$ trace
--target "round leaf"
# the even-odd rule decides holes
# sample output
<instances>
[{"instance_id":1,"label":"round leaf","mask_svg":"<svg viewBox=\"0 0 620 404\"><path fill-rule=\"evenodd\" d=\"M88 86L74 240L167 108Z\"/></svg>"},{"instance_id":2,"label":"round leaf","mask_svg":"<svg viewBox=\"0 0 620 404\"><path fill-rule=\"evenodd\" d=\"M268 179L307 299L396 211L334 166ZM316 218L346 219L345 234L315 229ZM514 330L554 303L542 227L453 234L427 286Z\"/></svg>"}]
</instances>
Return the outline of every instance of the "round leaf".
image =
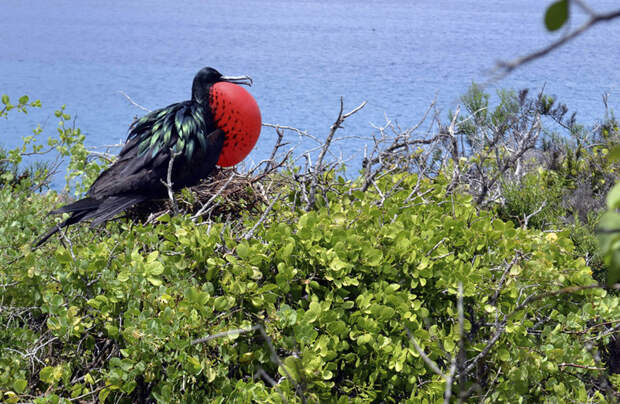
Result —
<instances>
[{"instance_id":1,"label":"round leaf","mask_svg":"<svg viewBox=\"0 0 620 404\"><path fill-rule=\"evenodd\" d=\"M547 9L545 16L545 24L546 28L550 31L554 31L562 27L568 19L568 0L559 0L550 5Z\"/></svg>"}]
</instances>

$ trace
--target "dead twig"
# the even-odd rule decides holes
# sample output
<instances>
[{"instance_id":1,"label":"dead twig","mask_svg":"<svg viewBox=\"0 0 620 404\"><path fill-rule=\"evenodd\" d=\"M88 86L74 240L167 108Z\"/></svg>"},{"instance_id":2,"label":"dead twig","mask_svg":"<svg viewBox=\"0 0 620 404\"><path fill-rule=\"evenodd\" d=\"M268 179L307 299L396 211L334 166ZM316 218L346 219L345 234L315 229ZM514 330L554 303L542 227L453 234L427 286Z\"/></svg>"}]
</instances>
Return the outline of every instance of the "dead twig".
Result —
<instances>
[{"instance_id":1,"label":"dead twig","mask_svg":"<svg viewBox=\"0 0 620 404\"><path fill-rule=\"evenodd\" d=\"M254 375L254 378L260 377L267 381L272 387L274 387L280 396L284 404L288 403L288 401L278 386L279 382L277 382L261 368L260 367Z\"/></svg>"},{"instance_id":2,"label":"dead twig","mask_svg":"<svg viewBox=\"0 0 620 404\"><path fill-rule=\"evenodd\" d=\"M182 151L175 152L173 148L171 148L171 157L168 165L167 174L167 181L160 180L167 189L168 195L174 214L177 215L179 214L179 210L176 199L174 195L173 185L172 180L172 171L173 165L175 158L181 155Z\"/></svg>"},{"instance_id":3,"label":"dead twig","mask_svg":"<svg viewBox=\"0 0 620 404\"><path fill-rule=\"evenodd\" d=\"M253 326L249 328L235 329L210 335L200 338L192 340L191 345L201 344L215 339L230 336L253 332L258 330L263 327L259 324Z\"/></svg>"},{"instance_id":4,"label":"dead twig","mask_svg":"<svg viewBox=\"0 0 620 404\"><path fill-rule=\"evenodd\" d=\"M148 112L152 112L153 111L137 103L128 95L123 91L122 90L118 90L118 94L119 93L125 97L131 104L144 111Z\"/></svg>"},{"instance_id":5,"label":"dead twig","mask_svg":"<svg viewBox=\"0 0 620 404\"><path fill-rule=\"evenodd\" d=\"M468 361L468 365L461 371L466 374L473 370L477 363L489 353L491 349L503 334L506 326L509 320L526 307L533 302L549 297L566 294L571 294L590 289L607 289L607 285L597 284L590 284L592 285L566 287L559 290L530 295L521 303L511 312L503 316L502 320L496 322L496 330L494 334L487 343L480 353ZM610 288L620 290L620 282L609 287Z\"/></svg>"},{"instance_id":6,"label":"dead twig","mask_svg":"<svg viewBox=\"0 0 620 404\"><path fill-rule=\"evenodd\" d=\"M271 360L283 371L285 375L291 382L295 386L296 392L304 404L307 402L304 394L303 387L300 383L291 376L278 355L271 339L267 334L264 328L260 323L249 328L236 329L218 333L193 340L190 344L194 345L204 343L214 339L258 331L267 345L271 355ZM263 371L262 374L259 370L258 374L262 376L266 376L267 381L275 387L278 383L269 376Z\"/></svg>"},{"instance_id":7,"label":"dead twig","mask_svg":"<svg viewBox=\"0 0 620 404\"><path fill-rule=\"evenodd\" d=\"M497 286L493 295L489 301L489 304L495 306L498 298L504 286L507 276L510 271L514 266L522 257L521 252L517 250L511 262L507 264L504 270Z\"/></svg>"},{"instance_id":8,"label":"dead twig","mask_svg":"<svg viewBox=\"0 0 620 404\"><path fill-rule=\"evenodd\" d=\"M530 219L541 212L546 206L547 202L545 199L537 209L530 214L528 215L524 215L522 229L526 229Z\"/></svg>"},{"instance_id":9,"label":"dead twig","mask_svg":"<svg viewBox=\"0 0 620 404\"><path fill-rule=\"evenodd\" d=\"M446 384L446 388L444 394L444 404L449 404L452 396L452 386L457 371L458 365L457 361L460 354L463 353L464 337L464 321L463 298L463 287L461 282L458 283L457 305L459 349L451 355L450 367L448 373L445 378Z\"/></svg>"},{"instance_id":10,"label":"dead twig","mask_svg":"<svg viewBox=\"0 0 620 404\"><path fill-rule=\"evenodd\" d=\"M323 165L323 161L328 150L334 138L336 131L343 126L342 125L347 118L361 110L367 103L366 100L348 113L343 113L344 109L344 101L342 96L340 99L340 108L338 116L336 120L332 125L329 133L320 150L320 153L316 162L312 169L308 195L308 199L306 207L306 212L314 208L316 201L316 192L320 176L324 173L325 169Z\"/></svg>"},{"instance_id":11,"label":"dead twig","mask_svg":"<svg viewBox=\"0 0 620 404\"><path fill-rule=\"evenodd\" d=\"M446 379L446 375L441 371L439 367L424 351L419 345L410 330L406 326L405 328L410 339L419 355L434 373L440 376L444 379Z\"/></svg>"},{"instance_id":12,"label":"dead twig","mask_svg":"<svg viewBox=\"0 0 620 404\"><path fill-rule=\"evenodd\" d=\"M252 228L245 233L241 238L247 240L251 238L256 230L260 224L264 222L267 216L273 207L275 203L276 202L280 199L281 193L279 193L276 197L272 199L272 200L261 216L259 220L254 224Z\"/></svg>"},{"instance_id":13,"label":"dead twig","mask_svg":"<svg viewBox=\"0 0 620 404\"><path fill-rule=\"evenodd\" d=\"M192 220L196 220L207 212L212 206L213 201L221 194L224 189L226 189L235 176L236 174L233 172L224 184L220 187L218 191L212 195L210 199L191 217Z\"/></svg>"},{"instance_id":14,"label":"dead twig","mask_svg":"<svg viewBox=\"0 0 620 404\"><path fill-rule=\"evenodd\" d=\"M577 3L590 14L590 18L583 24L573 31L563 36L559 39L540 49L524 56L508 61L499 61L493 73L496 79L501 79L514 70L527 64L543 57L584 33L595 25L615 19L620 17L620 10L616 10L606 13L596 14L582 2Z\"/></svg>"},{"instance_id":15,"label":"dead twig","mask_svg":"<svg viewBox=\"0 0 620 404\"><path fill-rule=\"evenodd\" d=\"M444 393L444 404L449 404L452 396L452 388L457 371L459 367L458 357L463 348L464 324L463 293L462 283L459 281L457 293L457 308L459 340L460 341L459 350L450 355L450 366L447 373L444 373L439 367L424 351L419 345L410 330L406 326L405 328L410 340L413 344L415 349L423 360L435 374L439 375L445 381L446 385Z\"/></svg>"},{"instance_id":16,"label":"dead twig","mask_svg":"<svg viewBox=\"0 0 620 404\"><path fill-rule=\"evenodd\" d=\"M571 363L561 363L557 366L562 369L566 367L572 367L590 370L606 370L606 368L597 367L593 366L588 366Z\"/></svg>"}]
</instances>

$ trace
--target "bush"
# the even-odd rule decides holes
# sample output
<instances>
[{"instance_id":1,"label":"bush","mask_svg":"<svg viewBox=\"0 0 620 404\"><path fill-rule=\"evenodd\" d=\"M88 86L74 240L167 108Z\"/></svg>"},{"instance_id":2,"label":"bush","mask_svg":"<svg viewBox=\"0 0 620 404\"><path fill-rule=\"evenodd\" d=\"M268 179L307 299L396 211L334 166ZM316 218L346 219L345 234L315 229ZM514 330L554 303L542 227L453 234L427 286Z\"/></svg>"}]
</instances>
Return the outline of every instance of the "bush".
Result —
<instances>
[{"instance_id":1,"label":"bush","mask_svg":"<svg viewBox=\"0 0 620 404\"><path fill-rule=\"evenodd\" d=\"M594 385L605 373L597 351L612 338L600 332L605 323L616 321L620 313L618 298L599 290L554 295L565 287L593 284L591 274L583 259L572 258L573 245L566 235L517 229L485 212L477 212L469 196L445 196L445 180L425 181L420 190L425 196L407 199L418 178L411 175L385 176L380 183L383 192L399 181L403 186L380 206L377 192L332 195L328 203L309 213L291 212L285 203L274 205L272 218L258 226L253 238L244 240L220 223L207 228L195 224L187 217L163 218L163 224L146 226L112 225L92 243L89 230L80 228L66 247L51 244L31 254L27 247L40 227L37 217L55 197L16 200L3 190L2 229L4 250L19 251L25 256L8 266L10 254L3 253L3 304L11 309L3 313L0 385L8 399L46 393L43 402L88 395L134 401L150 396L163 401L282 401L281 394L293 401L296 393L311 401L338 400L368 401L437 400L443 397L445 382L422 361L412 338L445 373L453 356L458 355L460 381L455 392L475 400L536 401L546 397L602 400L608 392ZM262 323L274 349L256 332L229 335L194 344L194 339L236 329L248 329ZM460 336L457 306L458 284L463 284L464 334ZM287 376L274 387L253 376L261 369L274 380ZM242 229L253 227L258 218L246 217ZM280 367L273 358L275 353L283 360Z\"/></svg>"},{"instance_id":2,"label":"bush","mask_svg":"<svg viewBox=\"0 0 620 404\"><path fill-rule=\"evenodd\" d=\"M261 215L242 209L233 222L216 215L202 223L189 216L160 216L157 223L139 224L120 220L95 231L79 225L34 252L29 247L41 232L43 215L64 197L55 193L33 194L28 187L0 188L0 286L2 302L0 340L0 393L7 402L33 401L38 403L79 401L122 402L154 401L169 402L323 402L437 402L449 395L470 402L617 401L620 378L611 373L611 364L618 356L610 349L620 314L619 296L600 287L570 238L570 231L545 232L499 219L494 210L479 209L470 194L449 191L453 179L442 172L432 178L400 170L387 169L349 182L330 170L320 172L318 195L312 207L303 200L314 183L300 180L301 172L282 170L265 179L263 190L276 188L279 198L266 190L269 205ZM83 152L76 160L76 168L88 163ZM83 137L73 143L79 152Z\"/></svg>"},{"instance_id":3,"label":"bush","mask_svg":"<svg viewBox=\"0 0 620 404\"><path fill-rule=\"evenodd\" d=\"M569 115L568 107L542 91L532 98L526 89L519 92L498 90L496 106L490 102L491 96L474 83L461 100L469 116L455 122L452 137L465 139L467 147L460 146L458 141L447 148L450 154L459 157L458 169L453 170L452 187L471 193L479 206L496 210L500 218L512 221L515 225L532 227L547 231L566 229L575 243L578 256L584 256L595 271L597 280L602 281L607 278L607 267L600 258L594 229L606 207L605 199L613 184L619 179L619 164L607 156L620 142L620 133L617 120L605 101L605 117L589 129L577 123L575 113Z\"/></svg>"}]
</instances>

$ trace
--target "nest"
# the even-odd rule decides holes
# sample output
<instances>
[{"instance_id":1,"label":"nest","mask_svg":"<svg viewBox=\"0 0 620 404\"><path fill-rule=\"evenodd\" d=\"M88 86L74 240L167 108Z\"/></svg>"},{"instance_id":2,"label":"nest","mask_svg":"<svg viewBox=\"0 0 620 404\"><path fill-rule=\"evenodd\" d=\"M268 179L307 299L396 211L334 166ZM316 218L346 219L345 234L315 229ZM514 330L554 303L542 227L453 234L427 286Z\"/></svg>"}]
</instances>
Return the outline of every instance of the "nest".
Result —
<instances>
[{"instance_id":1,"label":"nest","mask_svg":"<svg viewBox=\"0 0 620 404\"><path fill-rule=\"evenodd\" d=\"M260 208L266 201L265 197L257 190L257 183L260 177L254 177L247 174L239 174L229 169L223 169L217 168L211 176L199 184L175 193L175 200L180 214L189 214L196 218L203 217L213 219L221 218L226 220L239 218L244 213L260 213ZM126 211L126 216L131 220L145 223L154 222L161 216L165 214L174 215L174 207L170 198L146 201L138 204Z\"/></svg>"}]
</instances>

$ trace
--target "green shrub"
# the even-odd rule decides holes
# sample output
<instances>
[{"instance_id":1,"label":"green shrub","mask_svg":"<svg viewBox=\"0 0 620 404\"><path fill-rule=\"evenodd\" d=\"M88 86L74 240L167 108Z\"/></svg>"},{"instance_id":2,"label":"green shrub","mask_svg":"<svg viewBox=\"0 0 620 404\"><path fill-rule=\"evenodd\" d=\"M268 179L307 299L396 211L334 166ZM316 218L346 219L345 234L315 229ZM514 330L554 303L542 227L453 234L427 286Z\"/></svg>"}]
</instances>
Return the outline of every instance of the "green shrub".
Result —
<instances>
[{"instance_id":1,"label":"green shrub","mask_svg":"<svg viewBox=\"0 0 620 404\"><path fill-rule=\"evenodd\" d=\"M507 182L503 184L502 191L504 202L497 208L499 216L505 220L509 220L518 225L524 225L539 229L547 229L561 224L562 219L566 216L566 211L562 204L562 200L564 193L553 173L549 175L540 172L527 174L518 182Z\"/></svg>"},{"instance_id":2,"label":"green shrub","mask_svg":"<svg viewBox=\"0 0 620 404\"><path fill-rule=\"evenodd\" d=\"M36 216L55 199L51 196L17 200L5 190L1 218L4 251L21 251L24 257L8 265L13 254L3 254L4 305L11 308L3 317L0 386L6 397L28 395L71 398L94 392L102 400L114 398L131 402L150 395L163 401L281 401L280 394L295 402L295 389L309 401L435 401L443 398L445 383L424 364L407 333L408 329L427 355L445 371L460 345L456 305L458 284L462 284L465 310L462 367L469 365L499 330L497 341L456 387L456 395L471 389L470 400L537 401L546 398L604 401L603 394L587 382L605 375L599 360L597 350L611 339L596 325L617 320L620 310L617 298L595 289L564 295L543 295L564 287L593 284L589 268L572 254L574 247L567 235L517 229L487 212L477 212L469 196L446 196L442 179L422 182L421 196L405 201L417 179L415 175L390 175L379 181L384 192L398 182L403 186L379 207L380 196L374 192L330 195L329 203L310 213L291 212L286 203L275 204L273 218L257 227L254 237L245 241L222 224L198 226L186 217L166 218L157 226L111 224L105 233L76 228L65 248L53 243L31 254L27 248L40 226ZM267 344L258 332L235 334L192 345L196 338L248 327L262 323L283 365L278 367ZM276 381L288 374L275 388L253 377L260 368ZM245 217L244 228L252 227L257 218ZM527 297L543 296L519 309Z\"/></svg>"},{"instance_id":3,"label":"green shrub","mask_svg":"<svg viewBox=\"0 0 620 404\"><path fill-rule=\"evenodd\" d=\"M303 211L293 174L282 170L275 175L283 198L275 201L265 216L242 210L231 223L220 217L199 225L188 216L162 216L156 224L142 225L119 219L97 230L77 225L34 252L30 243L57 218L44 218L47 211L65 198L55 192L33 193L29 187L0 187L0 324L0 393L6 402L66 403L71 401L132 402L155 400L162 402L442 402L448 388L444 376L451 377L452 398L473 402L614 402L618 397L620 379L610 373L611 346L620 313L619 297L599 287L567 230L550 233L501 220L494 211L477 209L470 195L446 192L450 182L442 173L430 180L411 173L381 172L365 193L360 191L363 178L349 182L329 172L321 180L329 184L311 212ZM59 129L61 152L74 157L73 168L87 174L82 186L86 186L96 169L84 151L80 131Z\"/></svg>"}]
</instances>

